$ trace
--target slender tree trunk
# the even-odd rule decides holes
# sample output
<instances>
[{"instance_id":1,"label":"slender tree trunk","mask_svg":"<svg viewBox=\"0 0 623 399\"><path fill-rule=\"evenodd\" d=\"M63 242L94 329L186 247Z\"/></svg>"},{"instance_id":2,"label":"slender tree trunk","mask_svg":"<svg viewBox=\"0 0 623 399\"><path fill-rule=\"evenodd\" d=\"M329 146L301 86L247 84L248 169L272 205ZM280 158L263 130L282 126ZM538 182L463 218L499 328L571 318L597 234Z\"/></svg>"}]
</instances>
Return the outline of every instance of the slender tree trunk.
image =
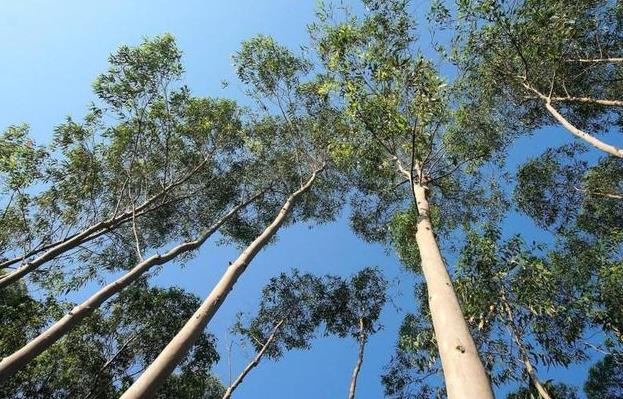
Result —
<instances>
[{"instance_id":1,"label":"slender tree trunk","mask_svg":"<svg viewBox=\"0 0 623 399\"><path fill-rule=\"evenodd\" d=\"M623 158L623 149L610 145L587 133L579 129L572 124L552 106L551 102L552 98L545 95L531 85L526 81L521 82L523 87L537 95L544 103L545 107L550 114L562 125L570 132L577 137L583 140L593 146L607 153L617 157Z\"/></svg>"},{"instance_id":2,"label":"slender tree trunk","mask_svg":"<svg viewBox=\"0 0 623 399\"><path fill-rule=\"evenodd\" d=\"M161 386L190 349L222 304L237 281L260 250L266 245L279 229L290 213L296 200L310 188L322 168L313 173L309 180L288 198L273 221L239 256L228 268L206 299L191 318L146 370L120 398L125 399L148 398L153 396L157 390Z\"/></svg>"},{"instance_id":3,"label":"slender tree trunk","mask_svg":"<svg viewBox=\"0 0 623 399\"><path fill-rule=\"evenodd\" d=\"M589 97L574 97L569 96L565 97L551 97L551 101L558 102L571 102L589 104L606 106L621 107L623 106L623 101L621 100L597 99Z\"/></svg>"},{"instance_id":4,"label":"slender tree trunk","mask_svg":"<svg viewBox=\"0 0 623 399\"><path fill-rule=\"evenodd\" d=\"M147 199L142 204L131 211L126 211L118 215L114 215L107 220L94 224L87 228L59 242L42 255L11 272L0 277L0 290L15 282L37 269L44 264L54 259L60 255L98 237L128 221L134 216L140 216L154 209L149 207L159 199L176 187L182 184L195 174L198 170L204 166L207 161L206 159L200 163L188 173L177 181L167 186L163 190ZM18 262L23 258L16 258L4 261L0 265L0 269ZM38 251L31 251L37 254Z\"/></svg>"},{"instance_id":5,"label":"slender tree trunk","mask_svg":"<svg viewBox=\"0 0 623 399\"><path fill-rule=\"evenodd\" d=\"M567 60L567 62L589 63L623 63L623 58L612 57L610 58L605 58L583 59L575 59Z\"/></svg>"},{"instance_id":6,"label":"slender tree trunk","mask_svg":"<svg viewBox=\"0 0 623 399\"><path fill-rule=\"evenodd\" d=\"M34 358L47 349L76 326L81 321L107 300L135 281L146 272L155 266L167 263L179 255L198 248L232 216L242 208L246 206L264 193L260 193L233 208L229 212L206 231L196 240L183 243L173 248L163 255L154 255L140 262L126 274L101 289L81 304L76 306L67 314L45 331L18 350L0 361L0 383L23 368Z\"/></svg>"},{"instance_id":7,"label":"slender tree trunk","mask_svg":"<svg viewBox=\"0 0 623 399\"><path fill-rule=\"evenodd\" d=\"M520 334L514 322L514 318L510 306L504 296L502 297L509 324L509 328L514 340L518 347L521 360L532 383L542 399L552 399L549 393L540 380L534 368L529 359L528 354L524 346L520 337Z\"/></svg>"},{"instance_id":8,"label":"slender tree trunk","mask_svg":"<svg viewBox=\"0 0 623 399\"><path fill-rule=\"evenodd\" d=\"M601 197L618 200L623 200L623 194L619 194L611 193L596 191L591 191L574 187L577 191L581 192L589 196L597 197Z\"/></svg>"},{"instance_id":9,"label":"slender tree trunk","mask_svg":"<svg viewBox=\"0 0 623 399\"><path fill-rule=\"evenodd\" d=\"M573 125L554 108L549 101L545 101L545 106L546 108L552 116L570 132L577 137L585 141L596 148L616 157L623 158L623 150L615 146L608 144L589 134L577 128Z\"/></svg>"},{"instance_id":10,"label":"slender tree trunk","mask_svg":"<svg viewBox=\"0 0 623 399\"><path fill-rule=\"evenodd\" d=\"M250 362L236 379L227 389L224 395L223 394L223 399L230 399L235 389L242 383L244 379L249 373L253 369L258 365L262 358L265 353L276 338L278 332L285 321L286 320L282 319L276 324L267 340L251 362Z\"/></svg>"},{"instance_id":11,"label":"slender tree trunk","mask_svg":"<svg viewBox=\"0 0 623 399\"><path fill-rule=\"evenodd\" d=\"M420 255L423 273L425 278L428 292L428 301L444 374L446 388L449 399L493 399L493 394L488 376L479 357L475 344L468 328L436 240L430 218L430 208L427 194L428 188L424 184L413 183L413 189L419 215L417 225L416 239Z\"/></svg>"},{"instance_id":12,"label":"slender tree trunk","mask_svg":"<svg viewBox=\"0 0 623 399\"><path fill-rule=\"evenodd\" d=\"M359 345L357 361L354 369L352 375L348 399L354 399L355 397L356 387L359 374L362 366L367 338L365 335L363 319L359 318L359 325L360 327L358 343Z\"/></svg>"}]
</instances>

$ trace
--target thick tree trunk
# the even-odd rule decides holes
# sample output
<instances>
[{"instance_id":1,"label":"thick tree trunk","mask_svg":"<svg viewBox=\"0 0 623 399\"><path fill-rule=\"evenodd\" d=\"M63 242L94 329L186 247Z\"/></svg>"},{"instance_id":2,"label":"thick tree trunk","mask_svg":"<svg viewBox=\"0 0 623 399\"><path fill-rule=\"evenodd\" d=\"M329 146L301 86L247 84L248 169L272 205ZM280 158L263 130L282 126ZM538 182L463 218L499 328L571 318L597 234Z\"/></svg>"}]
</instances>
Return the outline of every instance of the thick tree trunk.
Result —
<instances>
[{"instance_id":1,"label":"thick tree trunk","mask_svg":"<svg viewBox=\"0 0 623 399\"><path fill-rule=\"evenodd\" d=\"M0 277L0 290L17 281L46 263L86 242L90 241L114 229L128 221L134 216L140 216L157 208L151 208L149 207L166 194L192 177L198 170L204 166L207 161L206 159L177 181L167 186L163 190L147 199L139 206L132 211L128 210L118 215L114 215L107 220L94 224L83 230L63 240L60 240L42 255L18 268L11 272ZM25 256L24 257L6 260L0 264L0 269L21 261ZM31 253L38 253L41 251L31 251Z\"/></svg>"},{"instance_id":2,"label":"thick tree trunk","mask_svg":"<svg viewBox=\"0 0 623 399\"><path fill-rule=\"evenodd\" d=\"M81 321L107 300L135 281L146 272L155 266L167 263L179 255L198 248L233 215L259 197L262 193L260 193L233 208L223 217L212 226L196 240L183 243L173 248L163 255L154 255L140 262L126 274L101 289L81 304L76 306L67 314L44 332L32 340L23 347L0 361L0 382L5 380L23 368L34 358L47 349L59 339L69 332Z\"/></svg>"},{"instance_id":3,"label":"thick tree trunk","mask_svg":"<svg viewBox=\"0 0 623 399\"><path fill-rule=\"evenodd\" d=\"M268 338L254 358L245 368L232 384L228 387L224 395L223 394L223 399L230 399L235 389L242 383L244 379L249 373L252 370L258 365L262 358L265 353L272 344L276 338L278 331L286 320L281 320L276 324Z\"/></svg>"},{"instance_id":4,"label":"thick tree trunk","mask_svg":"<svg viewBox=\"0 0 623 399\"><path fill-rule=\"evenodd\" d=\"M365 347L367 338L365 335L364 330L363 319L359 320L360 329L358 343L359 345L357 361L354 369L352 375L348 399L355 399L356 388L358 377L363 363Z\"/></svg>"},{"instance_id":5,"label":"thick tree trunk","mask_svg":"<svg viewBox=\"0 0 623 399\"><path fill-rule=\"evenodd\" d=\"M120 398L125 399L148 398L153 396L157 390L164 382L187 353L220 307L237 281L260 250L266 245L279 229L290 213L297 199L311 187L321 169L314 172L308 181L288 198L273 221L239 256L228 268L206 299L191 318L146 370Z\"/></svg>"},{"instance_id":6,"label":"thick tree trunk","mask_svg":"<svg viewBox=\"0 0 623 399\"><path fill-rule=\"evenodd\" d=\"M480 359L460 306L438 246L430 219L430 208L427 196L427 186L415 183L413 188L419 214L417 225L416 240L420 254L423 273L425 278L428 292L428 301L444 374L446 388L449 399L492 399L493 395L489 379Z\"/></svg>"}]
</instances>

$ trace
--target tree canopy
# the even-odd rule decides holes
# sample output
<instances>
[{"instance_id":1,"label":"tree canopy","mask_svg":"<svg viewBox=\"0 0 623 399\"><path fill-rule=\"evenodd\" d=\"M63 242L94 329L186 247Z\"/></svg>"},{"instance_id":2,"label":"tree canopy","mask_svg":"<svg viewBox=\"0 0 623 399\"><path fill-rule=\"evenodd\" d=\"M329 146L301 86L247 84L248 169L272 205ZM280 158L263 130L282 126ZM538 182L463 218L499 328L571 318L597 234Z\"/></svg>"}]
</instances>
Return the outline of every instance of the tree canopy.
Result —
<instances>
[{"instance_id":1,"label":"tree canopy","mask_svg":"<svg viewBox=\"0 0 623 399\"><path fill-rule=\"evenodd\" d=\"M261 32L245 40L230 54L236 95L198 95L189 85L181 46L169 32L146 38L134 45L120 45L92 85L92 99L81 117L69 116L50 129L45 140L37 140L27 123L8 125L0 135L0 396L8 398L232 398L261 375L274 392L288 376L262 372L300 351L315 352L329 340L353 355L323 359L322 368L344 368L351 378L342 385L349 399L371 394L369 374L383 368L375 380L389 399L622 398L623 390L623 145L620 136L623 118L623 4L612 0L433 0L421 4L407 0L320 1L307 27L309 39L296 48ZM315 246L318 231L337 243L339 255L317 247L314 259L262 268L257 259L273 264ZM195 257L210 268L210 279L192 281L202 294L184 289L183 275L203 276L191 261ZM229 333L252 353L249 359L232 358L232 345L223 348ZM332 228L346 226L357 238L354 244L334 238ZM370 267L364 249L386 254L387 263ZM309 364L297 364L311 385L324 386ZM278 239L316 226L295 244ZM254 291L246 286L250 273L263 288ZM325 264L323 274L310 269L316 258ZM222 78L204 70L203 80ZM221 250L231 259L217 264ZM378 341L386 349L379 364ZM550 138L564 132L563 143ZM229 381L222 373L228 361Z\"/></svg>"}]
</instances>

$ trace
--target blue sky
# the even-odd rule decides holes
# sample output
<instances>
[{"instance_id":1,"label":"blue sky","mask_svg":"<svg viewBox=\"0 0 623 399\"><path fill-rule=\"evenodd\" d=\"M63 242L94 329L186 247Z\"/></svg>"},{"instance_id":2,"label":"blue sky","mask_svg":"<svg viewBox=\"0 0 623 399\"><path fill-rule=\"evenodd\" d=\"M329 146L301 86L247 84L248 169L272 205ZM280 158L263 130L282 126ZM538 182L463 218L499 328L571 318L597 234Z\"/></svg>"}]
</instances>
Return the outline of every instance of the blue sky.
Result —
<instances>
[{"instance_id":1,"label":"blue sky","mask_svg":"<svg viewBox=\"0 0 623 399\"><path fill-rule=\"evenodd\" d=\"M106 68L107 56L122 44L137 45L144 37L168 32L173 34L184 53L186 83L196 95L223 96L241 99L241 89L235 82L230 57L239 47L241 41L259 33L267 34L294 49L307 42L306 24L313 20L315 0L245 0L211 1L117 0L99 1L69 0L59 1L30 0L0 2L0 127L28 122L38 143L49 142L54 127L68 115L82 116L89 101L93 100L91 84L96 76ZM383 316L384 330L370 340L358 389L360 399L383 397L379 376L391 356L403 312L415 310L412 298L413 276L404 272L395 257L380 246L364 244L349 231L346 220L342 219L329 225L312 227L297 225L280 232L277 244L260 253L209 326L209 331L217 336L223 360L214 370L226 381L228 368L226 351L230 338L227 332L236 312L254 310L262 286L274 275L294 267L320 274L329 273L348 275L368 265L380 266L388 278L394 281L395 306L388 306ZM356 354L356 345L353 341L322 337L315 342L311 351L289 353L280 363L266 362L251 374L237 392L237 398L326 398L345 397ZM229 261L237 257L236 249L210 244L201 250L200 254L183 268L173 264L166 266L153 282L162 286L178 285L205 299ZM547 129L538 139L524 139L514 147L511 159L515 164L529 156L540 153L540 144L568 142L570 136L558 129ZM540 235L524 217L513 216L508 224L510 230ZM231 355L234 377L245 365L251 354L235 348ZM577 384L584 379L585 372L562 373ZM225 79L233 83L224 90L220 82ZM90 294L90 288L77 296Z\"/></svg>"}]
</instances>

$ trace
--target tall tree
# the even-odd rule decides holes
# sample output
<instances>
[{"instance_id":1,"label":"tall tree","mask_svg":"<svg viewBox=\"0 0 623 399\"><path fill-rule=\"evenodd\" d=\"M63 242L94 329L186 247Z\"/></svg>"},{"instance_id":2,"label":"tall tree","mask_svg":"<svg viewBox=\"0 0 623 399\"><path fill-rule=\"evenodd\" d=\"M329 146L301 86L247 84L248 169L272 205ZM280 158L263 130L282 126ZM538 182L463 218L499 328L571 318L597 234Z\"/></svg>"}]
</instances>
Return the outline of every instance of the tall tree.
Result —
<instances>
[{"instance_id":1,"label":"tall tree","mask_svg":"<svg viewBox=\"0 0 623 399\"><path fill-rule=\"evenodd\" d=\"M222 230L225 236L243 242L247 241L253 224L240 216L270 190L270 179L259 180L249 176L259 164L248 152L233 146L242 144L243 135L238 107L230 101L190 98L187 88L171 95L172 101L168 103L166 87L162 88L162 71L179 71L181 67L177 51L171 37L166 36L145 42L136 48L122 47L111 59L111 70L96 81L96 90L118 114L123 115L128 105L144 98L140 96L161 97L161 103L145 103L145 108L150 114L136 122L140 127L133 128L124 121L110 128L104 136L113 138L96 146L107 166L102 173L131 187L130 179L138 179L136 189L166 193L165 201L152 210L149 218L136 219L136 208L131 209L129 226L118 226L112 232L113 241L97 244L104 247L99 254L92 248L83 248L87 255L79 253L72 258L63 257L61 271L70 273L68 262L89 262L92 270L87 270L84 278L92 278L94 273L121 269L127 272L95 293L21 348L0 362L0 380L6 379L69 332L105 302L155 267L176 260L196 250L217 231L235 219L238 227ZM38 258L44 262L76 245L82 246L99 233L94 233L76 241L66 241ZM95 139L74 124L61 138L73 151L83 147L72 142L72 134L88 141ZM175 193L161 191L173 174L185 173L180 182L184 184L173 183L180 198L170 197ZM71 190L71 179L78 178L77 171L70 173L49 190L55 192L67 184L68 195L76 195ZM76 287L74 282L65 283L47 274L42 285L53 288L58 283L64 289ZM164 153L155 142L148 146L143 135L150 141L165 135L170 151ZM178 244L161 255L157 253L145 258L146 250L154 251L170 241ZM89 205L94 213L107 212L107 202L97 202ZM16 270L33 270L43 264L34 260ZM191 174L184 172L187 164L196 164ZM105 197L111 191L102 186L99 190ZM61 228L72 228L72 221L67 221ZM122 250L115 244L116 239L122 242ZM169 118L169 112L174 112L177 118ZM127 173L126 166L138 174ZM119 201L112 212L118 213ZM50 195L50 191L44 191L43 197ZM75 197L75 206L82 206ZM145 133L140 125L148 126ZM130 159L129 167L123 162ZM167 161L157 158L164 155ZM18 276L12 272L6 276ZM62 201L70 200L61 196Z\"/></svg>"},{"instance_id":2,"label":"tall tree","mask_svg":"<svg viewBox=\"0 0 623 399\"><path fill-rule=\"evenodd\" d=\"M326 333L336 335L340 337L352 337L358 342L358 351L357 360L352 374L348 397L350 399L355 398L358 377L364 360L365 348L370 336L378 331L381 327L378 320L387 299L387 282L383 277L378 269L368 267L355 274L348 280L334 277L329 279L328 290L322 312L326 327Z\"/></svg>"},{"instance_id":3,"label":"tall tree","mask_svg":"<svg viewBox=\"0 0 623 399\"><path fill-rule=\"evenodd\" d=\"M313 31L321 59L327 69L326 90L336 91L349 118L349 130L335 140L333 151L353 177L361 194L355 198L353 226L371 240L387 238L389 218L401 219L403 227L409 226L412 234L406 242L416 270L423 273L428 293L427 298L443 365L446 387L451 398L492 398L492 393L487 373L480 359L464 318L439 246L439 235L467 222L481 213L488 203L481 194L487 190L480 182L491 182L477 175L478 168L502 143L494 121L477 110L451 107L449 86L438 74L432 63L424 58L416 49L414 28L415 24L408 11L408 0L376 1L362 1L367 10L361 18L351 14L337 21L329 8L319 11L319 20Z\"/></svg>"},{"instance_id":4,"label":"tall tree","mask_svg":"<svg viewBox=\"0 0 623 399\"><path fill-rule=\"evenodd\" d=\"M307 74L311 72L309 62L274 42L271 38L260 36L243 43L242 48L234 58L239 78L248 85L248 93L258 102L260 114L248 128L253 132L247 144L265 164L264 175L269 169L277 181L273 186L275 203L279 205L261 214L258 218L269 221L266 227L229 266L219 281L194 315L134 384L124 393L123 398L136 398L154 394L167 378L217 311L232 289L234 285L261 249L271 242L283 224L297 219L302 221L315 219L321 221L331 219L339 209L340 198L335 195L337 188L327 152L328 138L337 127L339 116L328 105L327 101L315 91L315 81L305 81Z\"/></svg>"},{"instance_id":5,"label":"tall tree","mask_svg":"<svg viewBox=\"0 0 623 399\"><path fill-rule=\"evenodd\" d=\"M181 54L171 36L165 35L144 42L136 47L123 46L109 58L110 68L95 81L94 88L98 101L90 107L82 123L71 118L56 128L50 156L44 169L28 167L28 163L44 156L41 149L27 140L9 162L22 165L3 174L9 185L16 186L10 193L5 217L15 218L17 211L28 234L16 236L3 244L2 269L18 263L16 270L7 271L0 279L0 289L52 262L54 267L49 267L38 281L45 284L51 274L71 271L74 288L102 270L129 267L143 258L145 251L157 249L168 242L190 237L205 226L204 222L230 203L238 187L230 182L239 167L234 152L242 143L240 109L233 101L192 97L188 89L180 83L182 76ZM14 146L25 140L24 131L14 128L7 133ZM18 185L37 178L40 183L26 194ZM101 264L108 259L107 268Z\"/></svg>"}]
</instances>

